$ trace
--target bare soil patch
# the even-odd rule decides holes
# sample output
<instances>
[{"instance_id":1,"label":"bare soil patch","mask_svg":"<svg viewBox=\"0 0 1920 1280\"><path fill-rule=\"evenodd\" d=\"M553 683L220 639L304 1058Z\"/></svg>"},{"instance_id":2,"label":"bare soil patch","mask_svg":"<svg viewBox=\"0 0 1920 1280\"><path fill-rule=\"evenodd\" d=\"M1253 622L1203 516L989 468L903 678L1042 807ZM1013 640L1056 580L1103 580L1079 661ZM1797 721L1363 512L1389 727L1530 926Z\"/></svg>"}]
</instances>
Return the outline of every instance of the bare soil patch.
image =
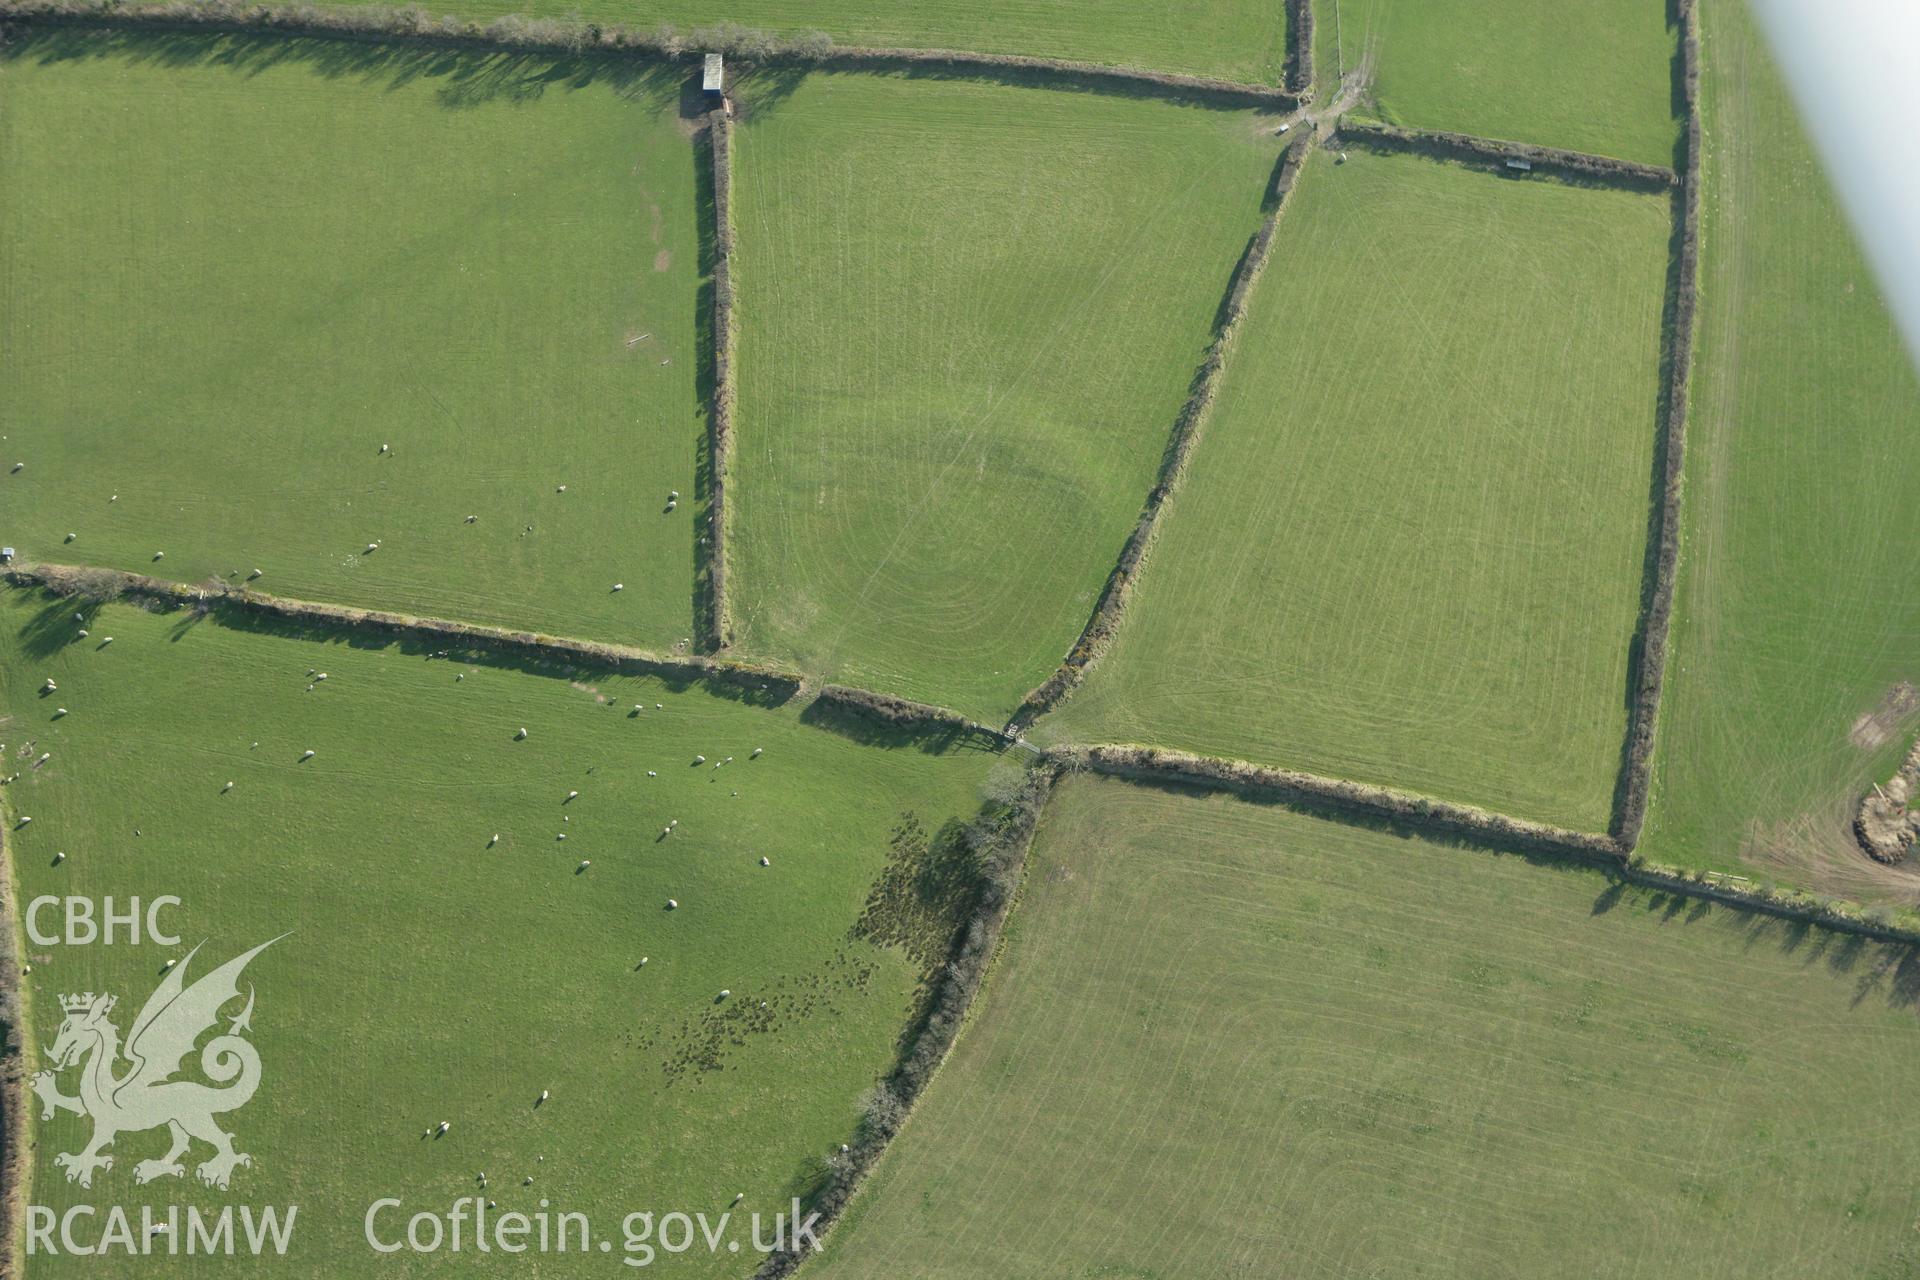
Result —
<instances>
[{"instance_id":1,"label":"bare soil patch","mask_svg":"<svg viewBox=\"0 0 1920 1280\"><path fill-rule=\"evenodd\" d=\"M1892 739L1920 708L1920 691L1911 682L1903 681L1891 687L1874 710L1862 714L1854 723L1849 732L1849 740L1862 750L1875 750Z\"/></svg>"}]
</instances>

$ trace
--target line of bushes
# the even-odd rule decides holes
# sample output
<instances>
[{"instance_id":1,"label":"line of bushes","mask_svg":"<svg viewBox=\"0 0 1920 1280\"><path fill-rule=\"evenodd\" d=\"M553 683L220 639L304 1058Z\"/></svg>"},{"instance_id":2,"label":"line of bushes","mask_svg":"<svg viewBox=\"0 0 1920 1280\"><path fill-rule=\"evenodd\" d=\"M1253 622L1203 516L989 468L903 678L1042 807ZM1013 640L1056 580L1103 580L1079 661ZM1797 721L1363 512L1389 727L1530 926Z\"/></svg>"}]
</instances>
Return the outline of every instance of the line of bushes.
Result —
<instances>
[{"instance_id":1,"label":"line of bushes","mask_svg":"<svg viewBox=\"0 0 1920 1280\"><path fill-rule=\"evenodd\" d=\"M1135 745L1095 745L1061 749L1056 758L1098 773L1140 780L1218 788L1298 803L1307 808L1376 819L1432 832L1469 837L1478 843L1515 850L1550 853L1616 868L1624 865L1624 852L1610 836L1574 831L1384 787L1178 751Z\"/></svg>"},{"instance_id":2,"label":"line of bushes","mask_svg":"<svg viewBox=\"0 0 1920 1280\"><path fill-rule=\"evenodd\" d=\"M1035 828L1060 772L1044 764L1027 772L1010 802L990 804L967 828L962 838L970 852L975 886L971 913L956 932L954 945L923 1018L908 1040L895 1067L870 1095L859 1128L845 1150L828 1158L807 1208L820 1214L821 1231L835 1223L950 1051L997 953L1005 918L1019 890ZM756 1274L756 1280L777 1280L792 1275L808 1254L783 1249L768 1256Z\"/></svg>"},{"instance_id":3,"label":"line of bushes","mask_svg":"<svg viewBox=\"0 0 1920 1280\"><path fill-rule=\"evenodd\" d=\"M1166 500L1182 475L1214 398L1227 350L1246 309L1247 300L1266 263L1277 225L1300 169L1314 142L1308 135L1286 147L1276 167L1268 194L1268 212L1230 279L1213 340L1192 381L1190 394L1177 415L1159 474L1080 637L1052 676L1027 694L1005 727L1007 736L1016 736L1066 698L1106 647L1119 624Z\"/></svg>"},{"instance_id":4,"label":"line of bushes","mask_svg":"<svg viewBox=\"0 0 1920 1280\"><path fill-rule=\"evenodd\" d=\"M4 1214L4 1225L0 1225L0 1273L4 1273L15 1254L14 1228L25 1213L21 1202L25 1185L25 1153L29 1149L25 1079L24 1038L20 992L23 958L13 927L18 914L11 877L12 858L6 848L5 829L12 825L12 813L0 825L0 1214Z\"/></svg>"},{"instance_id":5,"label":"line of bushes","mask_svg":"<svg viewBox=\"0 0 1920 1280\"><path fill-rule=\"evenodd\" d=\"M1683 29L1679 48L1681 89L1685 110L1684 163L1676 205L1678 248L1672 268L1671 298L1665 331L1664 419L1661 431L1662 474L1650 532L1652 548L1651 582L1635 647L1629 724L1612 833L1627 849L1637 845L1645 820L1656 723L1663 689L1680 540L1680 506L1697 289L1699 221L1701 200L1701 126L1698 100L1700 71L1699 29L1694 0L1675 0Z\"/></svg>"},{"instance_id":6,"label":"line of bushes","mask_svg":"<svg viewBox=\"0 0 1920 1280\"><path fill-rule=\"evenodd\" d=\"M733 448L733 420L736 402L734 296L730 267L735 237L731 213L732 176L731 171L732 120L730 103L725 97L707 114L712 159L715 229L715 252L713 270L713 361L714 385L709 416L710 498L707 569L707 649L716 652L732 645L733 633L727 585L727 544L728 518L726 488Z\"/></svg>"},{"instance_id":7,"label":"line of bushes","mask_svg":"<svg viewBox=\"0 0 1920 1280\"><path fill-rule=\"evenodd\" d=\"M1340 119L1337 128L1341 141L1381 150L1414 152L1438 158L1504 169L1509 159L1526 161L1537 172L1560 178L1644 191L1667 192L1677 179L1671 169L1585 153L1443 131L1413 130L1348 116Z\"/></svg>"},{"instance_id":8,"label":"line of bushes","mask_svg":"<svg viewBox=\"0 0 1920 1280\"><path fill-rule=\"evenodd\" d=\"M821 687L814 701L830 710L845 712L885 728L911 731L926 730L954 732L985 737L1000 745L1008 740L1002 732L969 719L950 709L868 690L832 684Z\"/></svg>"},{"instance_id":9,"label":"line of bushes","mask_svg":"<svg viewBox=\"0 0 1920 1280\"><path fill-rule=\"evenodd\" d=\"M1062 59L949 50L836 45L821 32L788 36L729 23L681 31L671 26L643 29L608 23L511 15L483 23L430 13L419 6L339 6L298 3L247 3L242 0L164 0L126 4L115 0L0 0L0 20L38 21L132 29L198 30L212 34L266 33L354 39L424 41L464 48L560 54L629 53L673 60L711 51L761 64L812 64L878 71L939 69L984 75L1058 78L1104 88L1289 107L1295 99L1283 89L1212 78Z\"/></svg>"},{"instance_id":10,"label":"line of bushes","mask_svg":"<svg viewBox=\"0 0 1920 1280\"><path fill-rule=\"evenodd\" d=\"M1312 96L1314 71L1313 52L1315 30L1314 23L1313 0L1287 0L1290 53L1287 75L1287 87L1304 101Z\"/></svg>"},{"instance_id":11,"label":"line of bushes","mask_svg":"<svg viewBox=\"0 0 1920 1280\"><path fill-rule=\"evenodd\" d=\"M785 701L798 693L802 679L795 673L756 664L697 656L665 656L636 648L467 623L289 599L220 584L202 588L117 570L59 565L34 565L9 569L5 578L14 585L43 587L58 594L102 602L122 597L174 607L231 606L255 615L312 625L379 629L445 645L497 651L629 672L705 681L750 692L769 701Z\"/></svg>"},{"instance_id":12,"label":"line of bushes","mask_svg":"<svg viewBox=\"0 0 1920 1280\"><path fill-rule=\"evenodd\" d=\"M1868 907L1847 900L1764 883L1741 888L1719 882L1708 872L1647 863L1636 854L1628 859L1623 874L1624 880L1639 886L1714 901L1771 916L1813 924L1833 930L1899 944L1920 945L1920 927L1909 910L1906 921L1897 920L1893 909L1885 906Z\"/></svg>"}]
</instances>

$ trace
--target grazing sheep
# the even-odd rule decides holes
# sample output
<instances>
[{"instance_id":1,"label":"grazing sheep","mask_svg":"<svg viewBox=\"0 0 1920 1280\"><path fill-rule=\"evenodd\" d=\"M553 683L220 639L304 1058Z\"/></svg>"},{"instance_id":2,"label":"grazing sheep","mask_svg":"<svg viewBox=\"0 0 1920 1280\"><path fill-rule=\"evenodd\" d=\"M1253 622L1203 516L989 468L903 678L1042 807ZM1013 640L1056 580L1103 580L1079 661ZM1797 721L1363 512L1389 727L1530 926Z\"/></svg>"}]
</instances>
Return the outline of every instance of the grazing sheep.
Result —
<instances>
[{"instance_id":1,"label":"grazing sheep","mask_svg":"<svg viewBox=\"0 0 1920 1280\"><path fill-rule=\"evenodd\" d=\"M170 970L178 964L178 958L169 958L163 966L163 971Z\"/></svg>"},{"instance_id":2,"label":"grazing sheep","mask_svg":"<svg viewBox=\"0 0 1920 1280\"><path fill-rule=\"evenodd\" d=\"M613 585L612 590L615 592L619 592L624 590L624 582L618 582Z\"/></svg>"},{"instance_id":3,"label":"grazing sheep","mask_svg":"<svg viewBox=\"0 0 1920 1280\"><path fill-rule=\"evenodd\" d=\"M697 765L706 763L706 758L702 755L697 754L694 758L693 763Z\"/></svg>"},{"instance_id":4,"label":"grazing sheep","mask_svg":"<svg viewBox=\"0 0 1920 1280\"><path fill-rule=\"evenodd\" d=\"M379 452L384 455L390 452L390 445L383 443L380 447Z\"/></svg>"},{"instance_id":5,"label":"grazing sheep","mask_svg":"<svg viewBox=\"0 0 1920 1280\"><path fill-rule=\"evenodd\" d=\"M523 1178L522 1186L529 1186L533 1183L533 1176L529 1175Z\"/></svg>"},{"instance_id":6,"label":"grazing sheep","mask_svg":"<svg viewBox=\"0 0 1920 1280\"><path fill-rule=\"evenodd\" d=\"M80 627L77 634L81 638L86 638L90 634L87 628Z\"/></svg>"},{"instance_id":7,"label":"grazing sheep","mask_svg":"<svg viewBox=\"0 0 1920 1280\"><path fill-rule=\"evenodd\" d=\"M11 469L13 473L17 473L24 469L25 464L22 460L21 462L16 462Z\"/></svg>"},{"instance_id":8,"label":"grazing sheep","mask_svg":"<svg viewBox=\"0 0 1920 1280\"><path fill-rule=\"evenodd\" d=\"M649 957L645 956L641 956L639 963L639 966L644 967L649 961Z\"/></svg>"},{"instance_id":9,"label":"grazing sheep","mask_svg":"<svg viewBox=\"0 0 1920 1280\"><path fill-rule=\"evenodd\" d=\"M255 567L249 572L248 577L249 581L256 579L263 576L263 571Z\"/></svg>"},{"instance_id":10,"label":"grazing sheep","mask_svg":"<svg viewBox=\"0 0 1920 1280\"><path fill-rule=\"evenodd\" d=\"M477 522L477 515L473 514L469 514L465 519L465 523L472 524Z\"/></svg>"},{"instance_id":11,"label":"grazing sheep","mask_svg":"<svg viewBox=\"0 0 1920 1280\"><path fill-rule=\"evenodd\" d=\"M223 794L232 790L234 786L233 781L226 781L221 789Z\"/></svg>"},{"instance_id":12,"label":"grazing sheep","mask_svg":"<svg viewBox=\"0 0 1920 1280\"><path fill-rule=\"evenodd\" d=\"M43 692L51 692L57 690L58 687L54 679L49 677L45 681L42 687Z\"/></svg>"},{"instance_id":13,"label":"grazing sheep","mask_svg":"<svg viewBox=\"0 0 1920 1280\"><path fill-rule=\"evenodd\" d=\"M379 544L376 542L371 542L366 545L364 554L369 554L373 552L377 549Z\"/></svg>"},{"instance_id":14,"label":"grazing sheep","mask_svg":"<svg viewBox=\"0 0 1920 1280\"><path fill-rule=\"evenodd\" d=\"M576 874L582 873L592 865L591 859L583 859L576 869Z\"/></svg>"},{"instance_id":15,"label":"grazing sheep","mask_svg":"<svg viewBox=\"0 0 1920 1280\"><path fill-rule=\"evenodd\" d=\"M525 740L528 736L528 730L524 727L520 727L515 736L515 740Z\"/></svg>"},{"instance_id":16,"label":"grazing sheep","mask_svg":"<svg viewBox=\"0 0 1920 1280\"><path fill-rule=\"evenodd\" d=\"M567 488L566 484L557 485L557 492L562 493L566 492Z\"/></svg>"},{"instance_id":17,"label":"grazing sheep","mask_svg":"<svg viewBox=\"0 0 1920 1280\"><path fill-rule=\"evenodd\" d=\"M655 709L663 709L663 703L655 702Z\"/></svg>"},{"instance_id":18,"label":"grazing sheep","mask_svg":"<svg viewBox=\"0 0 1920 1280\"><path fill-rule=\"evenodd\" d=\"M721 989L718 998L723 1000L728 998L732 995L730 989Z\"/></svg>"},{"instance_id":19,"label":"grazing sheep","mask_svg":"<svg viewBox=\"0 0 1920 1280\"><path fill-rule=\"evenodd\" d=\"M114 636L104 636L100 642L101 648L114 642Z\"/></svg>"},{"instance_id":20,"label":"grazing sheep","mask_svg":"<svg viewBox=\"0 0 1920 1280\"><path fill-rule=\"evenodd\" d=\"M65 542L71 543L77 539L77 533L69 532L65 537Z\"/></svg>"},{"instance_id":21,"label":"grazing sheep","mask_svg":"<svg viewBox=\"0 0 1920 1280\"><path fill-rule=\"evenodd\" d=\"M66 716L68 714L68 710L63 707L57 707L54 718L58 718Z\"/></svg>"},{"instance_id":22,"label":"grazing sheep","mask_svg":"<svg viewBox=\"0 0 1920 1280\"><path fill-rule=\"evenodd\" d=\"M307 749L303 751L301 758L303 761L314 757L317 753L312 749Z\"/></svg>"},{"instance_id":23,"label":"grazing sheep","mask_svg":"<svg viewBox=\"0 0 1920 1280\"><path fill-rule=\"evenodd\" d=\"M650 778L657 777L657 772L653 770L648 770L646 776Z\"/></svg>"},{"instance_id":24,"label":"grazing sheep","mask_svg":"<svg viewBox=\"0 0 1920 1280\"><path fill-rule=\"evenodd\" d=\"M156 551L153 556L153 558L156 562L165 558L165 551Z\"/></svg>"},{"instance_id":25,"label":"grazing sheep","mask_svg":"<svg viewBox=\"0 0 1920 1280\"><path fill-rule=\"evenodd\" d=\"M679 495L677 490L670 490L669 499L672 500L678 500Z\"/></svg>"},{"instance_id":26,"label":"grazing sheep","mask_svg":"<svg viewBox=\"0 0 1920 1280\"><path fill-rule=\"evenodd\" d=\"M666 506L666 512L673 512L677 507L677 500L670 500Z\"/></svg>"},{"instance_id":27,"label":"grazing sheep","mask_svg":"<svg viewBox=\"0 0 1920 1280\"><path fill-rule=\"evenodd\" d=\"M770 859L763 855L759 860L759 864L763 867L770 867Z\"/></svg>"},{"instance_id":28,"label":"grazing sheep","mask_svg":"<svg viewBox=\"0 0 1920 1280\"><path fill-rule=\"evenodd\" d=\"M488 843L488 847L494 847L498 842L500 838L500 834L496 832L491 837Z\"/></svg>"},{"instance_id":29,"label":"grazing sheep","mask_svg":"<svg viewBox=\"0 0 1920 1280\"><path fill-rule=\"evenodd\" d=\"M548 1090L544 1089L540 1092L539 1101L543 1103L548 1100L550 1095Z\"/></svg>"},{"instance_id":30,"label":"grazing sheep","mask_svg":"<svg viewBox=\"0 0 1920 1280\"><path fill-rule=\"evenodd\" d=\"M567 834L563 832L557 834L556 839L558 841L563 841L567 839Z\"/></svg>"},{"instance_id":31,"label":"grazing sheep","mask_svg":"<svg viewBox=\"0 0 1920 1280\"><path fill-rule=\"evenodd\" d=\"M65 861L67 855L63 851L57 851L53 859L53 864L58 865Z\"/></svg>"},{"instance_id":32,"label":"grazing sheep","mask_svg":"<svg viewBox=\"0 0 1920 1280\"><path fill-rule=\"evenodd\" d=\"M757 747L750 753L750 759L758 758L763 752L763 748Z\"/></svg>"},{"instance_id":33,"label":"grazing sheep","mask_svg":"<svg viewBox=\"0 0 1920 1280\"><path fill-rule=\"evenodd\" d=\"M733 1203L736 1204L740 1203L744 1198L744 1192L737 1192L733 1199Z\"/></svg>"},{"instance_id":34,"label":"grazing sheep","mask_svg":"<svg viewBox=\"0 0 1920 1280\"><path fill-rule=\"evenodd\" d=\"M666 908L669 910L676 910L678 906L677 900L669 897L666 901Z\"/></svg>"},{"instance_id":35,"label":"grazing sheep","mask_svg":"<svg viewBox=\"0 0 1920 1280\"><path fill-rule=\"evenodd\" d=\"M437 1125L437 1132L442 1135L446 1134L450 1129L450 1123L444 1120Z\"/></svg>"},{"instance_id":36,"label":"grazing sheep","mask_svg":"<svg viewBox=\"0 0 1920 1280\"><path fill-rule=\"evenodd\" d=\"M326 680L329 678L328 673L324 672L320 672L314 677L317 682Z\"/></svg>"},{"instance_id":37,"label":"grazing sheep","mask_svg":"<svg viewBox=\"0 0 1920 1280\"><path fill-rule=\"evenodd\" d=\"M579 794L577 790L569 790L567 794L566 798L569 802Z\"/></svg>"}]
</instances>

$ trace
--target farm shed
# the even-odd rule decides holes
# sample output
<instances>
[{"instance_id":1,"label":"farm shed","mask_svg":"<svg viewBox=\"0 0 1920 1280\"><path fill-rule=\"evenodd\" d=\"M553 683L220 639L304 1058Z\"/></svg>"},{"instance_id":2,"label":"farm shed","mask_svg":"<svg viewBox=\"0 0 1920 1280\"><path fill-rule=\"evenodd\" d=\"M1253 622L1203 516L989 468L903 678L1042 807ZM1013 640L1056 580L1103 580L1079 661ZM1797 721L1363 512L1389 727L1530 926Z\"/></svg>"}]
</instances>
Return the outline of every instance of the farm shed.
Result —
<instances>
[{"instance_id":1,"label":"farm shed","mask_svg":"<svg viewBox=\"0 0 1920 1280\"><path fill-rule=\"evenodd\" d=\"M702 88L704 92L711 96L718 96L723 93L724 71L723 55L716 53L709 53L704 56Z\"/></svg>"}]
</instances>

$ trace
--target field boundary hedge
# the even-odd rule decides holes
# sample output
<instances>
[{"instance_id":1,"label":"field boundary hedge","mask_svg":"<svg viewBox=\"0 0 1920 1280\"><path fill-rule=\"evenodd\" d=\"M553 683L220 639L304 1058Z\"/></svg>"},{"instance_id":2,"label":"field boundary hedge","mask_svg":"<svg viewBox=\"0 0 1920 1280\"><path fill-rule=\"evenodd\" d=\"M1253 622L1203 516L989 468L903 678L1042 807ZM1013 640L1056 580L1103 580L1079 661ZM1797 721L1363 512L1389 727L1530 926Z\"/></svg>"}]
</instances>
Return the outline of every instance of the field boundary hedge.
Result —
<instances>
[{"instance_id":1,"label":"field boundary hedge","mask_svg":"<svg viewBox=\"0 0 1920 1280\"><path fill-rule=\"evenodd\" d=\"M1022 883L1035 830L1061 772L1049 762L1028 771L1015 798L1000 812L984 812L970 824L965 837L974 853L978 882L973 912L957 929L955 943L925 1017L903 1049L895 1068L876 1090L855 1136L844 1151L828 1159L822 1184L810 1199L808 1207L819 1212L822 1234L836 1223L945 1060L961 1032L1002 943L1004 923ZM755 1274L755 1280L777 1280L792 1275L811 1252L781 1249L769 1255Z\"/></svg>"},{"instance_id":2,"label":"field boundary hedge","mask_svg":"<svg viewBox=\"0 0 1920 1280\"><path fill-rule=\"evenodd\" d=\"M1302 102L1312 99L1314 85L1314 58L1313 49L1315 29L1314 23L1313 0L1287 0L1288 36L1290 47L1286 83L1289 90Z\"/></svg>"},{"instance_id":3,"label":"field boundary hedge","mask_svg":"<svg viewBox=\"0 0 1920 1280\"><path fill-rule=\"evenodd\" d=\"M1672 169L1593 154L1451 132L1407 129L1385 123L1342 116L1335 125L1340 141L1384 151L1411 152L1505 171L1507 160L1523 160L1532 166L1532 172L1560 180L1599 184L1641 191L1666 192L1679 180Z\"/></svg>"},{"instance_id":4,"label":"field boundary hedge","mask_svg":"<svg viewBox=\"0 0 1920 1280\"><path fill-rule=\"evenodd\" d=\"M1895 921L1892 911L1762 883L1742 887L1720 882L1712 872L1688 870L1647 862L1610 835L1579 832L1378 786L1167 749L1123 744L1060 747L1048 755L1062 769L1078 769L1135 782L1227 790L1252 798L1280 800L1333 819L1384 822L1423 838L1464 839L1484 847L1560 857L1599 868L1617 881L1892 943L1920 946L1920 920L1909 913L1907 922Z\"/></svg>"},{"instance_id":5,"label":"field boundary hedge","mask_svg":"<svg viewBox=\"0 0 1920 1280\"><path fill-rule=\"evenodd\" d=\"M662 655L635 647L554 636L499 627L280 597L224 585L196 586L118 570L49 564L9 568L4 578L16 586L42 587L59 594L103 601L122 597L178 607L232 606L258 616L310 624L387 631L433 642L677 678L701 680L769 695L783 701L798 694L804 681L799 674L771 666L710 657Z\"/></svg>"},{"instance_id":6,"label":"field boundary hedge","mask_svg":"<svg viewBox=\"0 0 1920 1280\"><path fill-rule=\"evenodd\" d=\"M1702 133L1699 106L1700 54L1698 20L1694 0L1674 0L1683 27L1678 53L1680 88L1685 108L1684 165L1675 205L1678 245L1671 270L1670 303L1663 336L1665 373L1657 498L1652 507L1648 582L1633 651L1629 717L1612 831L1626 848L1636 847L1645 822L1656 724L1663 690L1679 552L1679 524L1697 289Z\"/></svg>"},{"instance_id":7,"label":"field boundary hedge","mask_svg":"<svg viewBox=\"0 0 1920 1280\"><path fill-rule=\"evenodd\" d=\"M957 711L880 692L833 684L820 687L815 696L815 704L846 712L884 728L913 731L935 731L982 737L999 746L1012 745L1012 739L1001 731L967 718Z\"/></svg>"},{"instance_id":8,"label":"field boundary hedge","mask_svg":"<svg viewBox=\"0 0 1920 1280\"><path fill-rule=\"evenodd\" d=\"M11 851L7 846L6 831L15 820L10 808L0 804L0 809L0 922L0 1216L0 1276L11 1276L24 1218L26 1188L24 1151L28 1148L28 1111L23 1048L27 1032L21 993L24 958L14 927L18 906Z\"/></svg>"},{"instance_id":9,"label":"field boundary hedge","mask_svg":"<svg viewBox=\"0 0 1920 1280\"><path fill-rule=\"evenodd\" d=\"M1495 847L1557 854L1613 868L1624 866L1624 852L1609 835L1579 832L1385 787L1164 748L1126 744L1103 744L1063 748L1054 754L1061 762L1097 773L1136 780L1232 790L1242 794L1286 800L1313 809L1382 820L1428 832L1467 837Z\"/></svg>"},{"instance_id":10,"label":"field boundary hedge","mask_svg":"<svg viewBox=\"0 0 1920 1280\"><path fill-rule=\"evenodd\" d=\"M1251 290L1263 273L1277 227L1301 167L1317 140L1311 134L1290 144L1282 153L1270 183L1267 214L1230 277L1214 337L1192 381L1190 393L1176 417L1157 479L1081 634L1052 676L1027 694L1006 725L1005 734L1016 737L1040 717L1059 705L1080 683L1087 669L1102 655L1118 627L1158 525L1165 504L1180 481L1214 401L1228 350L1245 314Z\"/></svg>"},{"instance_id":11,"label":"field boundary hedge","mask_svg":"<svg viewBox=\"0 0 1920 1280\"><path fill-rule=\"evenodd\" d=\"M714 388L709 414L710 513L706 561L707 588L706 647L714 653L732 645L733 632L727 583L728 556L727 551L728 513L726 486L733 452L733 420L736 403L734 296L731 269L734 236L731 212L732 180L732 111L725 94L707 114L709 142L711 146L715 228L712 325Z\"/></svg>"},{"instance_id":12,"label":"field boundary hedge","mask_svg":"<svg viewBox=\"0 0 1920 1280\"><path fill-rule=\"evenodd\" d=\"M1067 59L956 50L837 45L820 33L790 37L730 24L681 32L668 26L647 30L609 23L509 16L483 23L430 13L419 7L339 6L298 3L253 4L237 0L151 0L145 3L120 3L116 0L0 0L0 20L131 30L199 31L209 34L267 34L424 43L465 49L578 55L587 53L634 54L678 62L713 51L760 65L810 65L869 71L945 70L957 74L1061 81L1091 89L1292 109L1299 100L1286 89L1238 81Z\"/></svg>"}]
</instances>

